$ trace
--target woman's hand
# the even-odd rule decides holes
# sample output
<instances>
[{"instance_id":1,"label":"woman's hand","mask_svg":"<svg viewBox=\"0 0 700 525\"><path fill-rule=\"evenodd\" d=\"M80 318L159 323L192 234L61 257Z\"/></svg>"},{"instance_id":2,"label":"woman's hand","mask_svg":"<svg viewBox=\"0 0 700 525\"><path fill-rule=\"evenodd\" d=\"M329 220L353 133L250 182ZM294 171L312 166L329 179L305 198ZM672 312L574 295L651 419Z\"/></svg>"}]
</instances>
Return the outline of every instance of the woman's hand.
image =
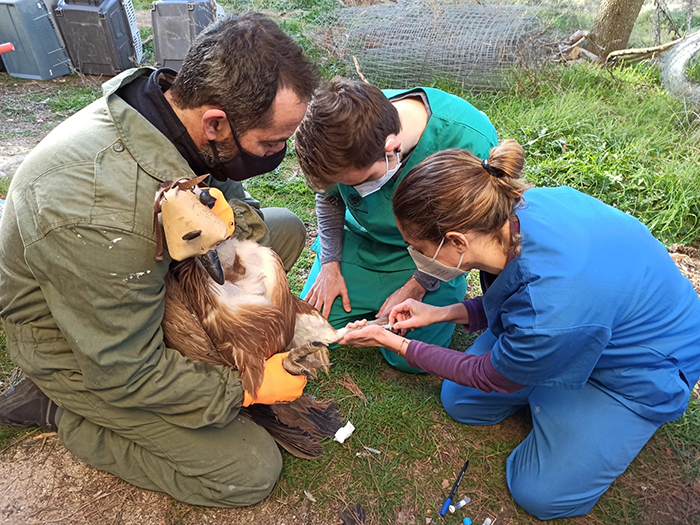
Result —
<instances>
[{"instance_id":1,"label":"woman's hand","mask_svg":"<svg viewBox=\"0 0 700 525\"><path fill-rule=\"evenodd\" d=\"M389 322L392 326L392 329L404 333L409 329L413 329L427 326L444 321L442 308L426 304L413 299L409 299L394 307L389 314Z\"/></svg>"},{"instance_id":2,"label":"woman's hand","mask_svg":"<svg viewBox=\"0 0 700 525\"><path fill-rule=\"evenodd\" d=\"M421 302L427 290L415 279L412 276L404 285L394 292L385 300L376 317L379 318L388 316L392 309L397 305L409 299L414 299Z\"/></svg>"},{"instance_id":3,"label":"woman's hand","mask_svg":"<svg viewBox=\"0 0 700 525\"><path fill-rule=\"evenodd\" d=\"M343 345L350 345L360 347L383 347L395 352L404 357L408 342L404 338L383 328L379 325L372 325L364 327L368 320L362 320L347 325L346 328L356 329L356 331L349 332L338 344Z\"/></svg>"},{"instance_id":4,"label":"woman's hand","mask_svg":"<svg viewBox=\"0 0 700 525\"><path fill-rule=\"evenodd\" d=\"M341 296L343 308L347 312L351 312L351 306L345 280L341 272L340 262L330 262L321 265L321 269L314 283L304 299L322 313L324 317L328 318L334 301L336 297Z\"/></svg>"}]
</instances>

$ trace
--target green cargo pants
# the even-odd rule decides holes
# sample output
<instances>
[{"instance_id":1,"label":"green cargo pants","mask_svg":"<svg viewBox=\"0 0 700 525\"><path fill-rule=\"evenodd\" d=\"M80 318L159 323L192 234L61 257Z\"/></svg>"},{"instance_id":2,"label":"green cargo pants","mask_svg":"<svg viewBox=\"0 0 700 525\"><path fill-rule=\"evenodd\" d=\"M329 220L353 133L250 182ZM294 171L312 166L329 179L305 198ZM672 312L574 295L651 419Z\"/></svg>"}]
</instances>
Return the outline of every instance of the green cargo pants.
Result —
<instances>
[{"instance_id":1,"label":"green cargo pants","mask_svg":"<svg viewBox=\"0 0 700 525\"><path fill-rule=\"evenodd\" d=\"M48 377L32 377L36 384L64 408L58 431L60 442L78 458L96 468L113 474L141 488L168 493L178 500L197 505L233 507L250 505L262 500L271 492L282 468L282 458L276 443L264 429L243 416L237 415L222 428L212 426L192 429L174 425L152 412L131 408L121 408L110 405L84 388L81 374L58 372Z\"/></svg>"},{"instance_id":2,"label":"green cargo pants","mask_svg":"<svg viewBox=\"0 0 700 525\"><path fill-rule=\"evenodd\" d=\"M291 211L285 208L277 207L268 207L261 210L264 215L264 220L269 232L269 243L265 242L260 243L272 248L281 258L286 271L289 271L298 259L304 247L307 234L305 226L302 220Z\"/></svg>"}]
</instances>

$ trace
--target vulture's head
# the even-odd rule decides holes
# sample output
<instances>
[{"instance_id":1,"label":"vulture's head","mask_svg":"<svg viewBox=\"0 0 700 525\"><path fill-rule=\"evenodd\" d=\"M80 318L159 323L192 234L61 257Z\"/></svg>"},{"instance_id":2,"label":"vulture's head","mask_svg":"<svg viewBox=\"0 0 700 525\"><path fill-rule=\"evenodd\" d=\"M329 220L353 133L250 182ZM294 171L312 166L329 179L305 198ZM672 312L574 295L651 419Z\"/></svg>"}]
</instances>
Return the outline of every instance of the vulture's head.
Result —
<instances>
[{"instance_id":1,"label":"vulture's head","mask_svg":"<svg viewBox=\"0 0 700 525\"><path fill-rule=\"evenodd\" d=\"M197 256L213 280L222 285L224 284L224 274L215 248L218 244L232 235L235 229L235 214L220 190L213 188L201 188L196 185L207 175L193 179L182 179L161 184L157 193L154 209L154 228L157 234L158 248L156 260L162 260L162 242L160 222L164 233L168 251L173 260L180 261Z\"/></svg>"}]
</instances>

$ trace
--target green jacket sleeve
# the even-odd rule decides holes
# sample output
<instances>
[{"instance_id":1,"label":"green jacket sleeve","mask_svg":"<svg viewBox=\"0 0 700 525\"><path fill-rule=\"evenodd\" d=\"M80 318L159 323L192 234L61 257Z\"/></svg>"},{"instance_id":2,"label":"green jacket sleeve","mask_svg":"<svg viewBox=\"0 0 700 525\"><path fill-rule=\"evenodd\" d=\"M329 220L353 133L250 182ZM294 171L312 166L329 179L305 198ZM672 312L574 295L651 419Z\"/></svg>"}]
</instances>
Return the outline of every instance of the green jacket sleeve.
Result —
<instances>
[{"instance_id":1,"label":"green jacket sleeve","mask_svg":"<svg viewBox=\"0 0 700 525\"><path fill-rule=\"evenodd\" d=\"M226 367L208 365L185 357L164 345L160 323L164 309L164 275L168 264L154 262L155 242L139 234L89 225L57 227L25 247L25 258L41 289L51 314L73 351L88 389L109 403L121 407L132 407L154 412L175 425L192 428L208 425L224 426L235 417L242 402L243 394L237 371Z\"/></svg>"}]
</instances>

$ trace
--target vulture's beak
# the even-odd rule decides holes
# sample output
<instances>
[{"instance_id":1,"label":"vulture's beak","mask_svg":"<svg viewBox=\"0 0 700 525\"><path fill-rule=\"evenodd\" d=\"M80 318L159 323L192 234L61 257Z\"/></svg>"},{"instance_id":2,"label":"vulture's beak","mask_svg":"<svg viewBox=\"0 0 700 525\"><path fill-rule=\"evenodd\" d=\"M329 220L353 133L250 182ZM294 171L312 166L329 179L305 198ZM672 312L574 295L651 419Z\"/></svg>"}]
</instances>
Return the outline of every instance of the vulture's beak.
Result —
<instances>
[{"instance_id":1,"label":"vulture's beak","mask_svg":"<svg viewBox=\"0 0 700 525\"><path fill-rule=\"evenodd\" d=\"M225 281L224 274L216 248L214 248L206 253L197 257L207 271L211 278L220 285L224 285Z\"/></svg>"}]
</instances>

